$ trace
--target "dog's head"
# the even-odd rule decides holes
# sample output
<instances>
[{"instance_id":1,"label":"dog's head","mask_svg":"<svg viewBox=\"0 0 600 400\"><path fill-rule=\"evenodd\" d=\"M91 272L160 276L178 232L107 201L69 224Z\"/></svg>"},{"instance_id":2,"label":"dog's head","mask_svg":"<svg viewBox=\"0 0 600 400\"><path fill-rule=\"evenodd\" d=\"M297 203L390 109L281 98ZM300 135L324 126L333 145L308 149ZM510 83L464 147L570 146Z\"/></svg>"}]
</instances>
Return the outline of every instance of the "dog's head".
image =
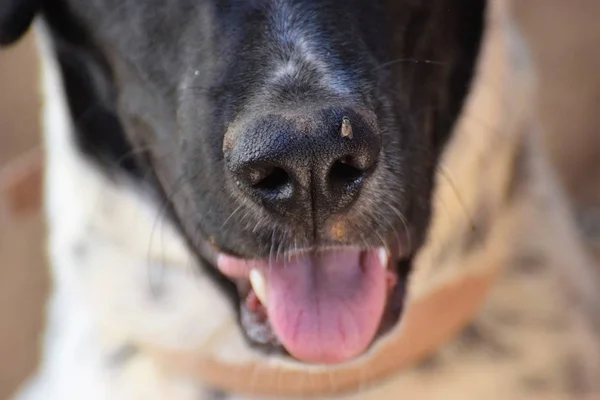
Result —
<instances>
[{"instance_id":1,"label":"dog's head","mask_svg":"<svg viewBox=\"0 0 600 400\"><path fill-rule=\"evenodd\" d=\"M37 11L43 15L53 40L81 150L94 159L111 177L125 175L158 194L205 268L228 295L239 312L240 327L251 344L263 351L277 351L304 363L341 363L359 356L401 320L405 282L414 256L427 232L434 175L438 157L451 132L469 88L484 23L485 0L201 0L0 0L0 44L10 43L23 33Z\"/></svg>"}]
</instances>

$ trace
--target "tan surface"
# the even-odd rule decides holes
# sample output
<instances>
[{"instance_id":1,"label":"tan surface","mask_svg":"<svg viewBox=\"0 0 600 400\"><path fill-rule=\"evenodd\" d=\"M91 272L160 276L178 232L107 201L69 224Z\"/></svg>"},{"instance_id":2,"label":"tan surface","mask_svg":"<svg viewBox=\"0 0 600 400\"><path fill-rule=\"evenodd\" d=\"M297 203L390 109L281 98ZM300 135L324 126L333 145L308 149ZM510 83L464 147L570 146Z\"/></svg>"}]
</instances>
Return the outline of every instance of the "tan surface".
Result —
<instances>
[{"instance_id":1,"label":"tan surface","mask_svg":"<svg viewBox=\"0 0 600 400\"><path fill-rule=\"evenodd\" d=\"M541 112L548 134L548 146L567 186L581 204L598 202L600 189L598 182L600 170L600 98L600 24L596 23L600 11L600 3L596 0L581 0L574 2L559 0L528 0L516 2L518 14L525 23L527 37L533 45L532 55L540 68L540 98ZM0 213L0 363L0 399L5 399L34 363L41 323L41 305L46 293L45 269L43 268L42 227L40 215L32 215L15 218ZM29 40L12 49L0 54L0 168L6 166L9 160L31 148L39 141L37 126L37 101L35 93L35 65Z\"/></svg>"},{"instance_id":2,"label":"tan surface","mask_svg":"<svg viewBox=\"0 0 600 400\"><path fill-rule=\"evenodd\" d=\"M597 19L600 14L600 2L596 0L579 0L575 1L555 0L527 0L514 2L516 12L523 22L523 31L530 43L532 56L539 68L539 105L551 155L568 189L581 203L600 202L600 129L600 24Z\"/></svg>"},{"instance_id":3,"label":"tan surface","mask_svg":"<svg viewBox=\"0 0 600 400\"><path fill-rule=\"evenodd\" d=\"M35 362L38 348L38 337L42 322L42 312L41 305L45 296L47 284L44 264L42 219L37 209L33 214L23 207L17 214L8 212L16 210L5 205L0 208L0 388L0 399L6 399L17 383L31 370ZM37 112L39 102L37 98L36 64L30 36L25 42L0 54L0 177L3 181L0 186L6 186L7 176L20 157L39 143L39 134Z\"/></svg>"}]
</instances>

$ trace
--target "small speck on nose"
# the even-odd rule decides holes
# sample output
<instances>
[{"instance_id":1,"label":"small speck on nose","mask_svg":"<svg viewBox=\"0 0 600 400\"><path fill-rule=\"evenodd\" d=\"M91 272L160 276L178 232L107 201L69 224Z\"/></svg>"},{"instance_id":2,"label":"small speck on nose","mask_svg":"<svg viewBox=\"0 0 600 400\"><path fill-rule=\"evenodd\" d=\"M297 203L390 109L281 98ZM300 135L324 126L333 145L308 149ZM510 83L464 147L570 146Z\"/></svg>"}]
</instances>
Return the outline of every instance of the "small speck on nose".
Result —
<instances>
[{"instance_id":1,"label":"small speck on nose","mask_svg":"<svg viewBox=\"0 0 600 400\"><path fill-rule=\"evenodd\" d=\"M341 131L341 135L342 137L352 139L353 135L351 123L349 118L348 117L344 117L342 118Z\"/></svg>"},{"instance_id":2,"label":"small speck on nose","mask_svg":"<svg viewBox=\"0 0 600 400\"><path fill-rule=\"evenodd\" d=\"M333 223L330 229L330 233L333 239L337 240L341 240L344 238L346 231L346 226L345 222L340 220Z\"/></svg>"}]
</instances>

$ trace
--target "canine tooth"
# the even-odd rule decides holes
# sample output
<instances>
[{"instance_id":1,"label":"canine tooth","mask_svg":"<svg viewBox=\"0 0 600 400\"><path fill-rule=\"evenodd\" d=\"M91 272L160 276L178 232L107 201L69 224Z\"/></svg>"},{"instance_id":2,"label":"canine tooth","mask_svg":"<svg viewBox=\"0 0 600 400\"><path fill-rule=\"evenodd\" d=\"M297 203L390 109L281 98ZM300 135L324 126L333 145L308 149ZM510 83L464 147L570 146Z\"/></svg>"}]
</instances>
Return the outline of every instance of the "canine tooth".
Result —
<instances>
[{"instance_id":1,"label":"canine tooth","mask_svg":"<svg viewBox=\"0 0 600 400\"><path fill-rule=\"evenodd\" d=\"M265 306L267 305L266 290L266 280L264 274L260 270L256 269L252 269L249 274L249 279L252 287L256 295L263 305Z\"/></svg>"},{"instance_id":2,"label":"canine tooth","mask_svg":"<svg viewBox=\"0 0 600 400\"><path fill-rule=\"evenodd\" d=\"M387 269L388 265L388 254L386 250L387 249L381 248L378 250L378 254L379 260L381 264L384 269Z\"/></svg>"}]
</instances>

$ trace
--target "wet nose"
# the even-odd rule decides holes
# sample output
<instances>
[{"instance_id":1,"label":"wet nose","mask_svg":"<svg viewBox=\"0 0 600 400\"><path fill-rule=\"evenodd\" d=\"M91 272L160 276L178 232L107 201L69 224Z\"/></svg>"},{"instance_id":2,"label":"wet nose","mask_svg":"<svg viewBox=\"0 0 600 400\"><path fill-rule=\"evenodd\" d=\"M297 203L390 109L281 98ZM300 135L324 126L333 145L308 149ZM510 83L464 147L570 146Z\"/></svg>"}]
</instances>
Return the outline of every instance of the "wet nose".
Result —
<instances>
[{"instance_id":1,"label":"wet nose","mask_svg":"<svg viewBox=\"0 0 600 400\"><path fill-rule=\"evenodd\" d=\"M227 166L235 182L243 194L269 211L283 216L303 218L325 217L348 210L359 196L361 189L376 169L381 147L381 139L372 123L352 109L325 109L309 113L272 114L258 117L242 124L229 150L225 152Z\"/></svg>"}]
</instances>

